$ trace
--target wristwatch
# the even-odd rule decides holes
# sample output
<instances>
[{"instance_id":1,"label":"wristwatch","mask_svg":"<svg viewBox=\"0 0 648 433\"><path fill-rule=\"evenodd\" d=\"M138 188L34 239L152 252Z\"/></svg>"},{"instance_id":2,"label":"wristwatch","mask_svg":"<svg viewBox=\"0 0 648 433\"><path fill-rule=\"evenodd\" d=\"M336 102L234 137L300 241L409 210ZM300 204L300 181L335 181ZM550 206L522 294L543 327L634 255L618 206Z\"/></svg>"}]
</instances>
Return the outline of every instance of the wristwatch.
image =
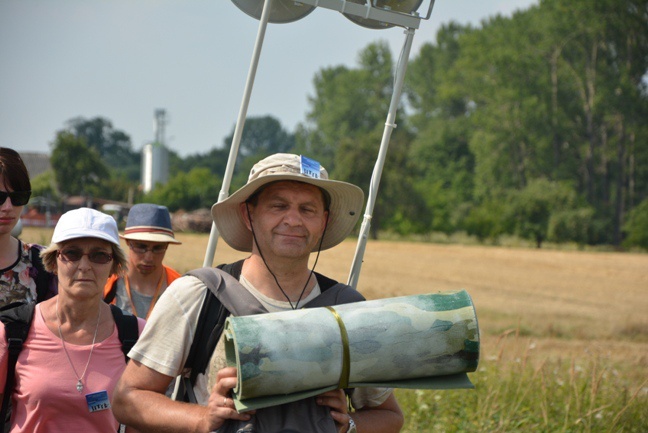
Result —
<instances>
[{"instance_id":1,"label":"wristwatch","mask_svg":"<svg viewBox=\"0 0 648 433\"><path fill-rule=\"evenodd\" d=\"M354 418L349 417L349 426L347 430L347 433L357 433L356 425L353 419Z\"/></svg>"}]
</instances>

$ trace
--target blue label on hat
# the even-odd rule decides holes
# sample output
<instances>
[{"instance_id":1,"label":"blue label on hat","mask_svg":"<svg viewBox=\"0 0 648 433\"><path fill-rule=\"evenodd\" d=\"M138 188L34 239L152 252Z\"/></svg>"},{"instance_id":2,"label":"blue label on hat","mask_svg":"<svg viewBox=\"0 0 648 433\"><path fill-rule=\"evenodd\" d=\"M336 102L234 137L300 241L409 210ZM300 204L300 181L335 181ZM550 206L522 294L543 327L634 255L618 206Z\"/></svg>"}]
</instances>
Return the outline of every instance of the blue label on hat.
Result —
<instances>
[{"instance_id":1,"label":"blue label on hat","mask_svg":"<svg viewBox=\"0 0 648 433\"><path fill-rule=\"evenodd\" d=\"M320 177L320 163L317 161L304 156L300 156L300 163L301 167L299 172L304 175L312 178L319 179Z\"/></svg>"}]
</instances>

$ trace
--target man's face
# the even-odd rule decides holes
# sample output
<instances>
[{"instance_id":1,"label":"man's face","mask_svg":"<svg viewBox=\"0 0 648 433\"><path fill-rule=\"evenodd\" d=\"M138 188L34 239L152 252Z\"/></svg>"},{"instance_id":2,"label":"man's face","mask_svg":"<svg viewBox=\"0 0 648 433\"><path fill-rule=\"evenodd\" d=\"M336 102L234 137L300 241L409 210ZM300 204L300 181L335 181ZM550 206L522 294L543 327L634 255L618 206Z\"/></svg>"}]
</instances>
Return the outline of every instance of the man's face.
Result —
<instances>
[{"instance_id":1,"label":"man's face","mask_svg":"<svg viewBox=\"0 0 648 433\"><path fill-rule=\"evenodd\" d=\"M281 181L267 187L258 195L258 201L256 205L248 204L253 230L262 253L267 259L271 255L288 258L297 258L308 257L320 240L329 214L325 209L322 193L318 188L312 185L299 182ZM240 209L245 214L245 202Z\"/></svg>"},{"instance_id":2,"label":"man's face","mask_svg":"<svg viewBox=\"0 0 648 433\"><path fill-rule=\"evenodd\" d=\"M133 271L141 273L143 275L147 275L151 274L162 267L162 263L169 243L163 242L155 242L136 240L129 240L128 245L130 250L129 257L129 272Z\"/></svg>"}]
</instances>

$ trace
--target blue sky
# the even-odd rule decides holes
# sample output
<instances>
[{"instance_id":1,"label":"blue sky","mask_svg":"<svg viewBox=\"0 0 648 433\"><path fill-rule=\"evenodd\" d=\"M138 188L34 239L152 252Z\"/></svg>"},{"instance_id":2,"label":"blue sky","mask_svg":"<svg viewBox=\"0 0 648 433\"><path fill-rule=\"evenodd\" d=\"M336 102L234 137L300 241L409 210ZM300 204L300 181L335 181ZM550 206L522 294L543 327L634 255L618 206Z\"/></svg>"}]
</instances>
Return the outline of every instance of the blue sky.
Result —
<instances>
[{"instance_id":1,"label":"blue sky","mask_svg":"<svg viewBox=\"0 0 648 433\"><path fill-rule=\"evenodd\" d=\"M167 145L182 156L203 152L220 145L234 127L239 111L259 23L242 12L229 0L1 0L0 8L0 144L20 151L48 152L57 131L63 128L66 121L75 117L106 117L118 128L131 136L134 149L138 150L154 137L154 109L165 108L169 121L166 128ZM319 69L342 64L353 67L359 52L372 41L387 40L396 59L404 41L403 28L377 30L360 27L334 11L318 8L305 18L289 24L269 24L267 31L247 116L274 115L289 132L304 119L314 76ZM537 4L539 0L436 0L431 19L422 22L416 33L410 58L415 57L421 44L432 42L439 26L452 20L465 24L478 25L485 18L499 14L509 16L514 12Z\"/></svg>"}]
</instances>

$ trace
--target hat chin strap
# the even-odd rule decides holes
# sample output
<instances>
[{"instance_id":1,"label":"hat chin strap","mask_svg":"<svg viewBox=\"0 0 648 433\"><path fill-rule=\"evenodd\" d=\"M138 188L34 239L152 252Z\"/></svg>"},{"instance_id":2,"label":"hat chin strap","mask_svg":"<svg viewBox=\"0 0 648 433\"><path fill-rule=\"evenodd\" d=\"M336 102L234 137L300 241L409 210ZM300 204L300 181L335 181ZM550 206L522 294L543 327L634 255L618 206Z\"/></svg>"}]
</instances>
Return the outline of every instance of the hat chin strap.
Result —
<instances>
[{"instance_id":1,"label":"hat chin strap","mask_svg":"<svg viewBox=\"0 0 648 433\"><path fill-rule=\"evenodd\" d=\"M310 280L313 274L319 258L323 241L328 225L328 217L327 217L322 235L319 242L316 258L313 267L310 271L309 276L302 290L298 299L294 305L286 293L281 286L276 276L270 268L264 256L258 243L257 238L255 233L249 208L249 204L246 200L245 204L248 218L254 242L265 266L272 276L281 292L287 300L293 310L297 310L298 305L304 294Z\"/></svg>"}]
</instances>

